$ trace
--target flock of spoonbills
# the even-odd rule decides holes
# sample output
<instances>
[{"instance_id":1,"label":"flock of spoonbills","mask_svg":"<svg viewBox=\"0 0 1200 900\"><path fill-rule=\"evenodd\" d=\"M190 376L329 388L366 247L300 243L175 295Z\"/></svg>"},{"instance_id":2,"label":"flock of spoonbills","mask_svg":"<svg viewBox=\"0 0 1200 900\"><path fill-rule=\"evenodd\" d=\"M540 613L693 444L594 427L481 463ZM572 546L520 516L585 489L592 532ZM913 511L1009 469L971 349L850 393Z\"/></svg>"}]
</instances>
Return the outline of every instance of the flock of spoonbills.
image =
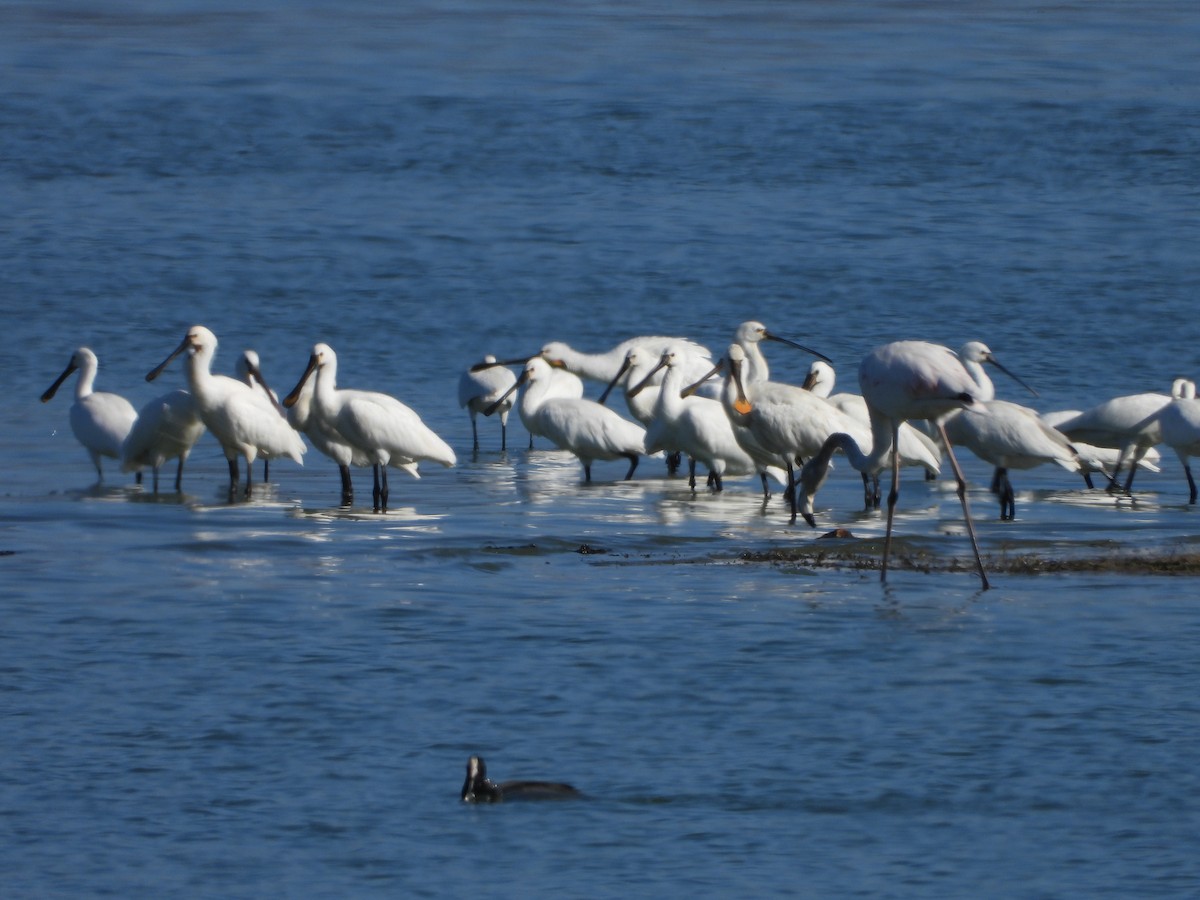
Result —
<instances>
[{"instance_id":1,"label":"flock of spoonbills","mask_svg":"<svg viewBox=\"0 0 1200 900\"><path fill-rule=\"evenodd\" d=\"M862 476L866 505L880 506L879 473L892 467L881 577L886 580L901 466L916 466L936 478L944 454L951 464L981 583L989 586L974 533L964 478L952 447L962 445L996 468L991 490L999 496L1001 519L1015 517L1015 494L1007 472L1053 462L1086 478L1101 473L1111 490L1129 491L1138 467L1156 469L1157 444L1176 451L1188 480L1191 503L1198 497L1188 458L1200 451L1200 405L1193 382L1177 378L1170 395L1150 393L1115 398L1088 410L1044 414L998 398L983 365L993 365L1027 388L981 342L970 342L958 351L922 341L891 342L868 353L859 366L860 395L833 392L834 372L829 359L752 321L739 325L724 357L716 362L705 347L683 338L637 337L591 355L554 341L530 356L500 361L490 355L460 375L459 402L470 414L474 450L479 451L477 416L499 415L502 451L507 447L507 417L515 405L531 441L538 435L579 458L588 482L594 460L629 460L626 479L632 478L642 456L665 454L672 473L687 457L689 484L695 490L697 464L705 466L709 490L722 491L725 477L758 474L766 498L772 478L784 486L791 513L815 525L814 500L839 450ZM237 362L238 379L212 373L217 338L198 324L147 378L150 382L183 353L189 389L166 392L137 411L123 397L93 390L99 361L90 349L80 348L41 399L48 402L72 372L79 371L70 425L102 478L101 457L120 459L123 471L151 470L157 492L160 466L177 459L175 490L180 491L184 462L205 429L214 435L228 460L231 500L241 484L238 460L247 462L244 493L250 495L254 461L285 457L301 464L307 448L301 434L339 466L344 506L354 499L350 467L372 467L374 510L387 511L389 466L416 476L422 460L454 467L456 454L413 410L388 394L337 387L337 356L328 344L316 344L297 385L280 403L263 378L256 353L246 350ZM803 387L772 381L762 345L766 340L787 344L818 357ZM604 403L614 390L622 389L631 418L622 417ZM584 379L607 385L597 401L584 399Z\"/></svg>"}]
</instances>

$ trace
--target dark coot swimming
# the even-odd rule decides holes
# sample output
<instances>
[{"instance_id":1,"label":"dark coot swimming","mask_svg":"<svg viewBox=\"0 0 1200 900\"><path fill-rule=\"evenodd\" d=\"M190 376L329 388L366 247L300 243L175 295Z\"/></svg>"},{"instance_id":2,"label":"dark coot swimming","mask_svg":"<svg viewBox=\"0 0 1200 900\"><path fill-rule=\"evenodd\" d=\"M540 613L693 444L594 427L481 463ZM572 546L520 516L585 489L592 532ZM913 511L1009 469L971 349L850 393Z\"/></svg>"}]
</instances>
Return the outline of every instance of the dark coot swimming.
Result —
<instances>
[{"instance_id":1,"label":"dark coot swimming","mask_svg":"<svg viewBox=\"0 0 1200 900\"><path fill-rule=\"evenodd\" d=\"M485 761L481 757L471 756L468 761L466 778L462 787L461 798L464 803L495 803L504 801L525 800L563 799L582 797L581 793L569 784L556 782L521 780L503 782L498 784L488 779Z\"/></svg>"}]
</instances>

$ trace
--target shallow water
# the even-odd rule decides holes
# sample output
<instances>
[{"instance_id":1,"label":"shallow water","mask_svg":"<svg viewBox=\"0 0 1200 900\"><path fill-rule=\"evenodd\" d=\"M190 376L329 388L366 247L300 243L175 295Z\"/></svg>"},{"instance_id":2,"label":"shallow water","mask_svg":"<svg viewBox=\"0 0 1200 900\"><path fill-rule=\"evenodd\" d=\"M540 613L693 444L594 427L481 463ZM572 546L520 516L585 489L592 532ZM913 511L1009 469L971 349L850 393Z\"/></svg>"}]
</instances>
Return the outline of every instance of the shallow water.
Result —
<instances>
[{"instance_id":1,"label":"shallow water","mask_svg":"<svg viewBox=\"0 0 1200 900\"><path fill-rule=\"evenodd\" d=\"M3 745L0 757L0 857L5 895L207 896L769 894L905 896L1191 896L1199 886L1195 578L1133 573L1005 573L1011 557L1080 558L1195 551L1197 514L1174 457L1120 501L1048 467L1016 474L1018 520L998 522L984 464L964 459L993 590L979 593L953 487L905 475L897 520L899 557L962 561L961 571L894 570L886 588L872 569L745 558L808 546L836 526L856 535L828 546L870 557L884 529L843 461L818 498L819 529L789 525L778 498L765 505L752 478L694 495L652 459L623 483L624 463L601 463L587 486L573 457L527 443L514 415L506 455L489 420L477 456L455 394L459 371L488 352L517 356L555 338L597 351L637 333L685 333L721 353L737 323L752 317L833 357L847 391L862 353L886 339L984 340L1041 395L997 378L1000 396L1049 410L1084 406L1195 374L1199 140L1194 49L1200 22L1189 4L990 5L652 4L390 6L366 2L332 5L10 4L1 11L0 181L12 212L0 234L0 310L8 343L0 460ZM457 449L459 466L394 477L387 516L363 508L339 509L336 470L311 449L303 468L281 461L249 502L226 503L226 465L211 437L196 447L179 494L149 495L109 465L101 485L67 427L69 392L42 406L36 399L83 342L101 356L98 385L141 403L184 378L175 367L154 387L142 380L196 321L217 331L219 372L253 345L274 388L287 391L319 339L340 351L342 383L396 393ZM571 780L588 800L470 809L457 798L469 754L485 755L493 777ZM771 355L774 377L798 383L811 360L780 347Z\"/></svg>"}]
</instances>

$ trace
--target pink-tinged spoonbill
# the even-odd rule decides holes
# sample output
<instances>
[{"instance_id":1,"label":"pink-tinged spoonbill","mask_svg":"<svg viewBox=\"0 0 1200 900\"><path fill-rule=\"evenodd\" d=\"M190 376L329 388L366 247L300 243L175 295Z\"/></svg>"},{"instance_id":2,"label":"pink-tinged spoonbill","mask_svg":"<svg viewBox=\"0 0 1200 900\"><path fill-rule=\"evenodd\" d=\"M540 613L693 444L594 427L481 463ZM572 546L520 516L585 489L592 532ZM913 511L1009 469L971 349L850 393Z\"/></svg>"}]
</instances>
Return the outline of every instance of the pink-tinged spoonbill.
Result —
<instances>
[{"instance_id":1,"label":"pink-tinged spoonbill","mask_svg":"<svg viewBox=\"0 0 1200 900\"><path fill-rule=\"evenodd\" d=\"M812 523L812 498L826 476L833 453L840 448L855 468L862 472L879 471L891 454L892 480L887 503L887 521L880 580L886 581L895 506L899 495L899 456L890 452L896 444L900 423L909 420L928 420L933 422L942 440L957 481L957 488L980 579L985 590L989 585L980 555L968 504L965 481L942 423L943 419L952 412L980 404L974 394L979 388L956 354L948 348L923 341L899 341L876 348L864 358L859 369L860 387L869 409L873 445L869 454L863 452L860 444L851 434L833 434L801 471L799 482L800 505L805 518Z\"/></svg>"}]
</instances>

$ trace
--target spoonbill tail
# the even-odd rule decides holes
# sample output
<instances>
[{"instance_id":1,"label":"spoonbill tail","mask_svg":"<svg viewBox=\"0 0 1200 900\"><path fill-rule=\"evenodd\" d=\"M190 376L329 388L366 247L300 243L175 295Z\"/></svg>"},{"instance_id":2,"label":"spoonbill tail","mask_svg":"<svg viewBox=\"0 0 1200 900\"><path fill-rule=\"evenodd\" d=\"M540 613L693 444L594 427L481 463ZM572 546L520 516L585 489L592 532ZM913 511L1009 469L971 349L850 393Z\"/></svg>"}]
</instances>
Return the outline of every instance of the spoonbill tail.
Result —
<instances>
[{"instance_id":1,"label":"spoonbill tail","mask_svg":"<svg viewBox=\"0 0 1200 900\"><path fill-rule=\"evenodd\" d=\"M151 382L180 354L187 352L186 366L189 384L201 420L222 446L229 468L231 497L236 493L239 480L238 457L244 457L247 464L245 495L250 496L253 463L257 457L287 457L302 465L306 447L299 435L286 421L265 394L234 378L211 373L211 366L218 342L215 336L207 327L195 325L188 331L180 345L157 367L145 376Z\"/></svg>"},{"instance_id":2,"label":"spoonbill tail","mask_svg":"<svg viewBox=\"0 0 1200 900\"><path fill-rule=\"evenodd\" d=\"M70 408L69 419L73 434L87 451L96 469L99 480L103 480L101 457L121 458L122 446L137 417L137 413L128 400L114 393L93 391L93 387L98 367L98 358L88 347L80 347L73 354L65 369L40 398L43 403L52 399L65 380L75 371L79 371L75 392L75 401Z\"/></svg>"},{"instance_id":3,"label":"spoonbill tail","mask_svg":"<svg viewBox=\"0 0 1200 900\"><path fill-rule=\"evenodd\" d=\"M506 435L507 419L514 402L505 394L516 382L516 376L507 368L498 364L495 356L489 354L483 360L484 366L480 368L473 367L462 373L459 380L458 397L460 406L468 410L471 422L473 439L473 450L478 453L479 445L476 420L477 414L491 415L485 411L504 396L504 402L498 404L493 411L499 413L502 438L501 451L506 450Z\"/></svg>"},{"instance_id":4,"label":"spoonbill tail","mask_svg":"<svg viewBox=\"0 0 1200 900\"><path fill-rule=\"evenodd\" d=\"M284 401L285 406L293 406L298 399L306 381L315 373L316 380L313 397L313 412L324 426L339 434L372 465L374 477L373 498L375 511L386 512L389 493L387 475L388 466L399 468L419 479L417 464L425 459L450 468L456 464L455 452L424 423L412 409L390 395L370 391L337 389L337 356L329 345L319 342L314 347L308 364L296 386Z\"/></svg>"},{"instance_id":5,"label":"spoonbill tail","mask_svg":"<svg viewBox=\"0 0 1200 900\"><path fill-rule=\"evenodd\" d=\"M957 481L958 492L982 586L986 590L989 585L977 544L966 493L966 484L943 425L943 419L955 410L974 407L981 402L973 396L978 386L955 353L946 347L920 341L902 341L882 345L863 358L859 371L860 388L869 408L873 444L869 454L862 451L860 442L847 432L830 435L820 450L802 469L799 480L800 505L806 520L812 523L812 499L827 474L832 454L840 448L859 472L879 471L891 453L892 480L888 500L886 533L880 579L885 581L890 553L894 511L899 495L899 456L890 452L898 440L899 425L906 420L919 419L932 421L941 437Z\"/></svg>"},{"instance_id":6,"label":"spoonbill tail","mask_svg":"<svg viewBox=\"0 0 1200 900\"><path fill-rule=\"evenodd\" d=\"M154 494L159 492L159 469L169 459L178 459L175 486L176 493L181 491L182 471L188 455L205 430L193 397L187 390L179 389L154 398L143 406L122 447L122 470L135 471L148 466L152 471Z\"/></svg>"}]
</instances>

